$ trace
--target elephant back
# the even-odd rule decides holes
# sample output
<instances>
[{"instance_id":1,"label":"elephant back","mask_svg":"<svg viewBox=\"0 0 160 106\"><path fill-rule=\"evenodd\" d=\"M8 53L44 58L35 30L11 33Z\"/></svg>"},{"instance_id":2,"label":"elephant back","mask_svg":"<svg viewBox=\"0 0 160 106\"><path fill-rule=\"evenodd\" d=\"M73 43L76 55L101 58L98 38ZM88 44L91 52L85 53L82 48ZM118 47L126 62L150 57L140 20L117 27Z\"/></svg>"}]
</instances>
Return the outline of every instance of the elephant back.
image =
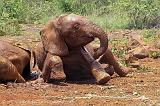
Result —
<instances>
[{"instance_id":1,"label":"elephant back","mask_svg":"<svg viewBox=\"0 0 160 106\"><path fill-rule=\"evenodd\" d=\"M35 58L32 51L32 46L31 42L20 40L21 41L13 40L14 41L10 42L12 45L22 49L28 52L31 58L30 59L30 70L32 70L32 67L33 69L35 62L34 64Z\"/></svg>"},{"instance_id":2,"label":"elephant back","mask_svg":"<svg viewBox=\"0 0 160 106\"><path fill-rule=\"evenodd\" d=\"M10 39L6 38L1 40L4 41L12 45L22 49L26 51L31 52L32 47L36 44L32 44L34 43L28 40L24 40L14 39Z\"/></svg>"},{"instance_id":3,"label":"elephant back","mask_svg":"<svg viewBox=\"0 0 160 106\"><path fill-rule=\"evenodd\" d=\"M32 48L29 44L28 42L16 41L15 41L11 43L12 45L20 48L27 51L31 52L31 48Z\"/></svg>"}]
</instances>

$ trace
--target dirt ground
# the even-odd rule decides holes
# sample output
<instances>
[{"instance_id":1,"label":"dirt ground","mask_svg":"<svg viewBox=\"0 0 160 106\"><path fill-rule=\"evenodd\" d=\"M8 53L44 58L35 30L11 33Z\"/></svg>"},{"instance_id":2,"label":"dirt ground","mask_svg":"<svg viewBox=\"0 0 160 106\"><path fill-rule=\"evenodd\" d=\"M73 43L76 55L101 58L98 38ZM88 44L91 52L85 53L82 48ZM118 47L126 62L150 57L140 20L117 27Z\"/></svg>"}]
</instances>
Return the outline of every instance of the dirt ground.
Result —
<instances>
[{"instance_id":1,"label":"dirt ground","mask_svg":"<svg viewBox=\"0 0 160 106\"><path fill-rule=\"evenodd\" d=\"M114 74L109 82L105 85L96 85L93 81L71 82L66 82L42 83L32 83L28 82L23 84L21 83L14 83L0 84L0 106L37 106L112 106L110 105L117 106L160 106L160 58L154 59L150 58L147 58L139 60L141 66L147 67L147 72L144 68L144 71L135 69L131 72L125 77L119 77L118 75ZM24 26L24 36L12 37L1 37L1 39L14 39L27 40L31 42L35 42L35 43L39 41L39 30L43 27L39 27L31 25L26 25L28 26ZM138 34L140 31L135 32L130 34ZM112 33L112 36L116 36L115 33ZM123 31L118 31L118 33L123 33ZM118 36L117 32L116 33Z\"/></svg>"}]
</instances>

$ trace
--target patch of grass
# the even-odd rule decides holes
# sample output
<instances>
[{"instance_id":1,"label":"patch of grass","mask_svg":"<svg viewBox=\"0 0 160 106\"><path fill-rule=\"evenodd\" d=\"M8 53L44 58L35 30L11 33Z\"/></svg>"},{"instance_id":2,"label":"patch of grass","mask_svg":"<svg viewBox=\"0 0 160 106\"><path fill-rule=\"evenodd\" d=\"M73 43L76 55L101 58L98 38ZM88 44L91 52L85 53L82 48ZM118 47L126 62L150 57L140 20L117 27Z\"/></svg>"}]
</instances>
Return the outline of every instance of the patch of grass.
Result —
<instances>
[{"instance_id":1,"label":"patch of grass","mask_svg":"<svg viewBox=\"0 0 160 106\"><path fill-rule=\"evenodd\" d=\"M141 34L142 38L144 41L145 42L147 43L145 44L151 44L149 43L153 44L157 41L159 41L160 39L160 29L144 29Z\"/></svg>"},{"instance_id":2,"label":"patch of grass","mask_svg":"<svg viewBox=\"0 0 160 106\"><path fill-rule=\"evenodd\" d=\"M152 58L156 58L160 57L160 51L150 51L149 53L149 57Z\"/></svg>"},{"instance_id":3,"label":"patch of grass","mask_svg":"<svg viewBox=\"0 0 160 106\"><path fill-rule=\"evenodd\" d=\"M128 43L128 39L126 38L122 38L124 39L119 39L111 40L108 42L112 45L115 46L119 45L117 46L126 46Z\"/></svg>"},{"instance_id":4,"label":"patch of grass","mask_svg":"<svg viewBox=\"0 0 160 106\"><path fill-rule=\"evenodd\" d=\"M125 56L127 52L123 47L123 49L119 49L113 48L111 49L113 54L118 57L119 61L119 64L122 66L127 66L126 62L125 64L124 56Z\"/></svg>"},{"instance_id":5,"label":"patch of grass","mask_svg":"<svg viewBox=\"0 0 160 106\"><path fill-rule=\"evenodd\" d=\"M155 36L156 34L156 30L152 29L144 29L143 33L142 31L142 36L144 39L148 39Z\"/></svg>"},{"instance_id":6,"label":"patch of grass","mask_svg":"<svg viewBox=\"0 0 160 106\"><path fill-rule=\"evenodd\" d=\"M138 72L150 72L152 70L148 67L144 66L141 66L137 68L138 70Z\"/></svg>"},{"instance_id":7,"label":"patch of grass","mask_svg":"<svg viewBox=\"0 0 160 106\"><path fill-rule=\"evenodd\" d=\"M99 17L94 15L91 15L86 17L93 22L98 25L105 30L108 30L106 29L110 28L110 26L108 22L106 17L104 16Z\"/></svg>"},{"instance_id":8,"label":"patch of grass","mask_svg":"<svg viewBox=\"0 0 160 106\"><path fill-rule=\"evenodd\" d=\"M12 19L6 19L8 20L4 20L2 21L1 19L0 28L0 36L4 36L9 35L14 36L21 35L21 32L22 30L20 25L16 19L14 20L15 19L10 20Z\"/></svg>"},{"instance_id":9,"label":"patch of grass","mask_svg":"<svg viewBox=\"0 0 160 106\"><path fill-rule=\"evenodd\" d=\"M127 52L127 48L126 47L128 46L126 46L128 43L128 39L124 38L125 39L117 40L111 40L110 43L112 46L111 50L113 54L119 58L121 66L122 65L123 66L127 66L126 62L125 64L124 56L125 56Z\"/></svg>"}]
</instances>

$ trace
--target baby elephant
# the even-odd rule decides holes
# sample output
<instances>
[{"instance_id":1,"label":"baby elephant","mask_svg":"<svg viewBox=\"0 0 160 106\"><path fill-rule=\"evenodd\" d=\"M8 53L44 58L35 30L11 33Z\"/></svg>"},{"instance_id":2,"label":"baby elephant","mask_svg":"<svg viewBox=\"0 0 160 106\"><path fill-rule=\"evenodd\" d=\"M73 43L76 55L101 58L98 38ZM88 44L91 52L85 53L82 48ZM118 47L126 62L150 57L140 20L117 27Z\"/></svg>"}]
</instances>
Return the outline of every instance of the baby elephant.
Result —
<instances>
[{"instance_id":1,"label":"baby elephant","mask_svg":"<svg viewBox=\"0 0 160 106\"><path fill-rule=\"evenodd\" d=\"M128 72L128 70L124 68L120 67L118 63L111 52L108 48L108 41L107 34L99 27L85 18L85 17L73 14L70 14L66 15L62 15L52 20L42 29L40 33L42 40L35 48L33 51L33 53L36 59L36 62L35 67L37 64L38 68L42 71L42 76L45 82L49 81L50 80L50 76L51 70L52 70L56 71L58 66L61 66L66 76L66 80L79 80L95 78L98 84L102 84L106 83L110 80L110 76L106 71L101 65L100 63L107 63L110 65L114 67L114 71L121 76L125 76ZM94 38L98 38L100 41L100 47L94 50L91 46L85 46L94 40Z\"/></svg>"}]
</instances>

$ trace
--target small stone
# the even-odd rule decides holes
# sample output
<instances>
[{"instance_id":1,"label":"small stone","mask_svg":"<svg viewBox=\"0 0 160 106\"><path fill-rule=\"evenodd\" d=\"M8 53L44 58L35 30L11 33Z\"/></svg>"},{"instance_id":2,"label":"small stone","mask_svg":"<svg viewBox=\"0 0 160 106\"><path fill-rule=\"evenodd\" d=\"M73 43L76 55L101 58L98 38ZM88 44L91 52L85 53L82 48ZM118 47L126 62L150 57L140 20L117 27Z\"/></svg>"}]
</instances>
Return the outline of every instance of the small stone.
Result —
<instances>
[{"instance_id":1,"label":"small stone","mask_svg":"<svg viewBox=\"0 0 160 106\"><path fill-rule=\"evenodd\" d=\"M125 63L127 64L132 63L139 60L138 59L138 58L135 57L131 54L127 54L126 56L125 54Z\"/></svg>"},{"instance_id":2,"label":"small stone","mask_svg":"<svg viewBox=\"0 0 160 106\"><path fill-rule=\"evenodd\" d=\"M160 49L160 41L156 41L158 42L155 42L155 47L159 49Z\"/></svg>"},{"instance_id":3,"label":"small stone","mask_svg":"<svg viewBox=\"0 0 160 106\"><path fill-rule=\"evenodd\" d=\"M129 65L134 68L136 68L140 67L140 63L138 62L133 62L135 63L130 63Z\"/></svg>"},{"instance_id":4,"label":"small stone","mask_svg":"<svg viewBox=\"0 0 160 106\"><path fill-rule=\"evenodd\" d=\"M140 94L136 92L133 92L134 97L135 96L138 96Z\"/></svg>"},{"instance_id":5,"label":"small stone","mask_svg":"<svg viewBox=\"0 0 160 106\"><path fill-rule=\"evenodd\" d=\"M139 59L141 59L145 58L149 56L149 52L148 49L143 48L145 47L137 47L137 48L130 50L129 53L131 54L135 57Z\"/></svg>"},{"instance_id":6,"label":"small stone","mask_svg":"<svg viewBox=\"0 0 160 106\"><path fill-rule=\"evenodd\" d=\"M0 92L5 90L6 89L6 85L4 84L0 84Z\"/></svg>"}]
</instances>

